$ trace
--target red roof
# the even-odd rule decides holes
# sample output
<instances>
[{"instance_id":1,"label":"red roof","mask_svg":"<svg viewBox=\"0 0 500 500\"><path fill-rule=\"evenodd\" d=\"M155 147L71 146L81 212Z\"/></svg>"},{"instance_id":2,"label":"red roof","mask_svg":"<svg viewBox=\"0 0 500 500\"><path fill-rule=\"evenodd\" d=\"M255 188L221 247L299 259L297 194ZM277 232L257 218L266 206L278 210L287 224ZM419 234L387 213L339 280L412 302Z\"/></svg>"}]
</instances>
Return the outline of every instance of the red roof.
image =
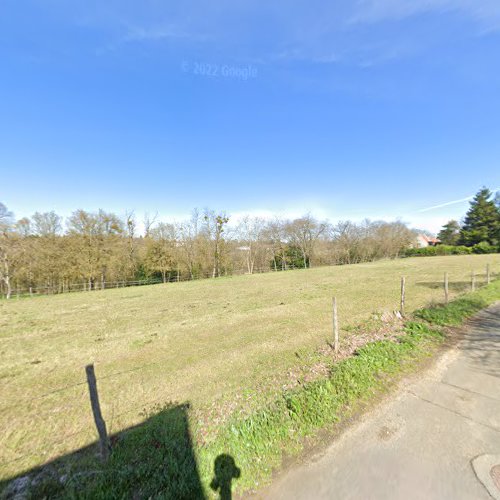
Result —
<instances>
[{"instance_id":1,"label":"red roof","mask_svg":"<svg viewBox=\"0 0 500 500\"><path fill-rule=\"evenodd\" d=\"M441 243L441 239L440 241L438 238L426 236L427 235L423 234L420 236L427 242L431 244L434 244Z\"/></svg>"}]
</instances>

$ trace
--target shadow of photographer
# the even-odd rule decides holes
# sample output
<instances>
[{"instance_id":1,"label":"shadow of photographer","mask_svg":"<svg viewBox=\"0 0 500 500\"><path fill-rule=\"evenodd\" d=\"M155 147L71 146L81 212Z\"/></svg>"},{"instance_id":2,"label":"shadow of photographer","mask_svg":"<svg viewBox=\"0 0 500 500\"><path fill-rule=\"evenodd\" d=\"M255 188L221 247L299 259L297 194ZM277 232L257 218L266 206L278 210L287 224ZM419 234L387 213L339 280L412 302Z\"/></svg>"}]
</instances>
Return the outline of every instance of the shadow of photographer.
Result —
<instances>
[{"instance_id":1,"label":"shadow of photographer","mask_svg":"<svg viewBox=\"0 0 500 500\"><path fill-rule=\"evenodd\" d=\"M221 454L216 459L214 465L214 477L210 485L213 491L219 491L220 499L223 500L232 500L232 483L233 479L238 479L241 475L241 471L237 466L232 456L225 454Z\"/></svg>"}]
</instances>

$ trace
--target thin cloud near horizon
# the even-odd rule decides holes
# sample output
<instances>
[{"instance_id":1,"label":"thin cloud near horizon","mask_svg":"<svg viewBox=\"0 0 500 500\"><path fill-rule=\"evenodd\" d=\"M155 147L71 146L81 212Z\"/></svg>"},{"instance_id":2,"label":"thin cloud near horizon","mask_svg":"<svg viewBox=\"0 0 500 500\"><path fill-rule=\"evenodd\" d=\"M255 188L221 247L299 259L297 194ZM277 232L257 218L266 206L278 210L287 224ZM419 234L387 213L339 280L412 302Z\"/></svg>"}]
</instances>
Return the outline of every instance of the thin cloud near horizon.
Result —
<instances>
[{"instance_id":1,"label":"thin cloud near horizon","mask_svg":"<svg viewBox=\"0 0 500 500\"><path fill-rule=\"evenodd\" d=\"M416 213L422 213L430 211L448 206L456 204L463 203L470 200L474 198L475 195L471 195L461 199L448 202L447 202L433 206L422 209L416 211ZM500 188L496 188L492 190L493 194L497 193L500 189Z\"/></svg>"}]
</instances>

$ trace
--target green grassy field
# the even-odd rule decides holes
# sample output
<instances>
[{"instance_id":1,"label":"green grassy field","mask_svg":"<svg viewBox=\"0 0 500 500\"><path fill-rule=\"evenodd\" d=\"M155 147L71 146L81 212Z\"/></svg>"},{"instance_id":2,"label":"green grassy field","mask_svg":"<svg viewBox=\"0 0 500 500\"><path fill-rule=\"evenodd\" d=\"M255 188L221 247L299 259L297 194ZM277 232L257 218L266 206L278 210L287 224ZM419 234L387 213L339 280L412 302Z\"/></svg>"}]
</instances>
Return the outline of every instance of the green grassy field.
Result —
<instances>
[{"instance_id":1,"label":"green grassy field","mask_svg":"<svg viewBox=\"0 0 500 500\"><path fill-rule=\"evenodd\" d=\"M470 288L470 270L476 270L478 286L483 282L486 263L495 271L500 271L500 254L405 259L364 264L122 289L0 302L0 424L2 431L0 454L0 479L9 477L95 441L95 433L88 400L84 368L87 363L95 363L102 409L110 431L117 432L144 420L143 410L170 401L189 402L208 429L213 429L231 413L279 389L286 381L289 370L312 361L311 353L331 337L331 296L338 296L342 338L353 334L350 328L369 318L371 313L398 309L400 276L407 276L407 312L443 298L442 283L444 270L449 273L451 297Z\"/></svg>"}]
</instances>

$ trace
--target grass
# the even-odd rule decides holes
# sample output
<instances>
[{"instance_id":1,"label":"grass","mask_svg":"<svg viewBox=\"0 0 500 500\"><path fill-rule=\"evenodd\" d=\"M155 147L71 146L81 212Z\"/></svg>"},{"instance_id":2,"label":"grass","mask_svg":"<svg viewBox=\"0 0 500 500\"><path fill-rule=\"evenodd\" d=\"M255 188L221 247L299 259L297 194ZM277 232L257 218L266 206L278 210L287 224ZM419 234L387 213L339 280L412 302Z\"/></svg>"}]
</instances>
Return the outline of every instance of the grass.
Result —
<instances>
[{"instance_id":1,"label":"grass","mask_svg":"<svg viewBox=\"0 0 500 500\"><path fill-rule=\"evenodd\" d=\"M426 321L439 326L459 326L463 321L464 317L468 317L491 303L492 299L496 299L494 288L482 291L482 294L459 298L446 306L442 305L437 305L433 307L420 310L416 312L415 316Z\"/></svg>"},{"instance_id":2,"label":"grass","mask_svg":"<svg viewBox=\"0 0 500 500\"><path fill-rule=\"evenodd\" d=\"M0 417L3 435L0 451L0 477L5 479L92 443L95 438L85 382L84 365L95 362L103 414L112 433L146 422L143 426L129 431L121 446L125 458L133 451L140 463L144 457L146 479L134 478L138 485L164 484L148 476L156 459L163 463L172 451L161 443L172 442L172 436L151 437L144 429L165 429L161 422L180 422L174 435L183 436L177 449L194 449L198 465L191 454L179 460L194 471L177 477L196 477L206 490L215 458L228 453L242 470L238 485L249 486L266 476L282 455L275 443L298 446L302 436L329 422L323 410L311 414L311 399L330 401L329 414L338 418L338 405L348 404L349 399L323 397L337 384L331 381L320 381L304 394L286 391L286 397L279 396L292 368L306 369L317 361L315 352L330 336L331 322L330 307L332 294L338 295L341 323L346 327L360 324L374 312L398 309L399 276L407 276L407 311L413 310L442 299L441 281L444 270L449 272L452 296L466 289L471 269L482 270L489 262L494 270L500 262L500 255L415 258L411 259L193 282L0 302L0 382L2 398ZM359 355L338 365L336 376L355 398L374 389L377 378L348 383L357 371L380 364L383 370L392 368L388 360L399 358L406 343L361 348ZM122 471L113 483L122 492L130 486L131 476ZM128 461L115 452L111 463L118 467ZM357 330L350 327L340 331L345 340ZM169 401L190 401L189 411L184 404L164 406ZM247 455L239 453L242 441L249 450ZM284 407L291 420L282 423ZM444 319L450 321L440 308L434 308ZM133 474L142 474L136 463ZM157 451L151 459L151 446Z\"/></svg>"},{"instance_id":3,"label":"grass","mask_svg":"<svg viewBox=\"0 0 500 500\"><path fill-rule=\"evenodd\" d=\"M217 489L224 499L223 491L232 491L236 479L240 491L258 486L260 482L268 480L272 469L280 465L284 451L299 450L306 437L332 425L353 412L362 403L392 386L400 373L415 370L419 360L432 354L445 338L441 326L457 325L487 305L500 298L500 280L486 288L459 299L446 306L436 306L418 311L415 317L427 319L407 322L398 338L368 343L353 356L331 366L329 375L284 393L271 404L243 418L235 418L220 429L215 440L200 446L192 442L188 423L189 407L175 405L156 409L143 425L120 436L109 462L104 467L94 459L76 469L99 472L81 477L66 467L66 476L78 479L66 481L64 486L58 481L45 478L32 493L35 498L44 496L105 499L130 497L133 491L136 498L202 498L213 495Z\"/></svg>"}]
</instances>

